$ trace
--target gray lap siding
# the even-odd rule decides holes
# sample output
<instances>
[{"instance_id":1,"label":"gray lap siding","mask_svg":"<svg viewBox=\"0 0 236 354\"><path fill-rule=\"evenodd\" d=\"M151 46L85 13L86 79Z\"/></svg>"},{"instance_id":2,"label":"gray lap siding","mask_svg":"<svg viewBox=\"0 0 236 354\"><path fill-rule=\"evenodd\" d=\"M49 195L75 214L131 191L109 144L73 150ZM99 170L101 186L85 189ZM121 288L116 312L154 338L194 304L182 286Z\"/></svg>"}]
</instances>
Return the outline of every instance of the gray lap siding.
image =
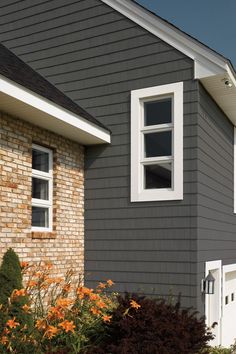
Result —
<instances>
[{"instance_id":1,"label":"gray lap siding","mask_svg":"<svg viewBox=\"0 0 236 354\"><path fill-rule=\"evenodd\" d=\"M234 128L232 124L203 87L199 84L199 110L198 133L198 281L203 275L205 261L222 260L222 265L236 263L236 216L234 213L234 161ZM199 308L203 307L203 303L199 297Z\"/></svg>"},{"instance_id":2,"label":"gray lap siding","mask_svg":"<svg viewBox=\"0 0 236 354\"><path fill-rule=\"evenodd\" d=\"M112 130L112 144L98 147L86 147L85 184L85 277L88 286L95 286L96 282L110 278L117 284L115 289L123 291L139 291L157 295L181 294L183 306L197 306L197 246L197 214L198 210L197 197L198 113L198 84L193 79L193 61L99 1L95 0L70 1L66 0L48 1L37 1L37 5L32 5L28 0L24 0L16 4L17 11L12 18L10 12L14 11L11 1L1 4L4 14L0 27L0 40L52 83ZM130 203L130 90L171 83L184 81L184 199L179 201Z\"/></svg>"}]
</instances>

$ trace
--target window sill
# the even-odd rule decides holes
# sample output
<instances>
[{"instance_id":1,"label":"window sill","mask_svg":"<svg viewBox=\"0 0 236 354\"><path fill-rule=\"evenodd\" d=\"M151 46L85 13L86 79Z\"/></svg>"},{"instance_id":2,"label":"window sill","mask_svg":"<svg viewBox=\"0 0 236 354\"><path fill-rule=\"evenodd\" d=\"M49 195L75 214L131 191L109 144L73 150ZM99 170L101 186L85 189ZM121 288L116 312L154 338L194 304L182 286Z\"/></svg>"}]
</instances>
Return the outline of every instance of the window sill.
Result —
<instances>
[{"instance_id":1,"label":"window sill","mask_svg":"<svg viewBox=\"0 0 236 354\"><path fill-rule=\"evenodd\" d=\"M31 233L32 239L55 239L56 237L56 233L54 232L46 232L32 231Z\"/></svg>"},{"instance_id":2,"label":"window sill","mask_svg":"<svg viewBox=\"0 0 236 354\"><path fill-rule=\"evenodd\" d=\"M143 202L162 201L183 200L183 191L182 189L173 191L174 190L154 190L156 189L144 190L138 193L134 188L131 192L131 202Z\"/></svg>"}]
</instances>

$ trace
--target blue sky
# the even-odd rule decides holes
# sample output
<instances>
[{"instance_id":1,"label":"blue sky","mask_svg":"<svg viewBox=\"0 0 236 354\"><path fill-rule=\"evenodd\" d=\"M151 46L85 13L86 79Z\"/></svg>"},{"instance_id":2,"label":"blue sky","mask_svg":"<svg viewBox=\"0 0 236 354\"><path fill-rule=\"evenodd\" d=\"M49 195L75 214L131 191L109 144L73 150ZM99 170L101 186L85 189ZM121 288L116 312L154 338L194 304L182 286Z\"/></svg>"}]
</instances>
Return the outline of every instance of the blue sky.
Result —
<instances>
[{"instance_id":1,"label":"blue sky","mask_svg":"<svg viewBox=\"0 0 236 354\"><path fill-rule=\"evenodd\" d=\"M181 29L222 54L231 60L236 69L236 0L135 0L139 3L172 23Z\"/></svg>"}]
</instances>

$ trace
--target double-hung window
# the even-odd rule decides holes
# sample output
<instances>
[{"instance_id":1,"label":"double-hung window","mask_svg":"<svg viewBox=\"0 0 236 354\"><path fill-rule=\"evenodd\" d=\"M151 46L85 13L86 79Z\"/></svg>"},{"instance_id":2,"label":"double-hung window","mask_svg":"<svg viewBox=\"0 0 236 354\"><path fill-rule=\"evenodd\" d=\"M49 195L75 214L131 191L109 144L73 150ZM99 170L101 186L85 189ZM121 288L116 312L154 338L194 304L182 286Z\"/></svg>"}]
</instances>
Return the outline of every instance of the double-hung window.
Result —
<instances>
[{"instance_id":1,"label":"double-hung window","mask_svg":"<svg viewBox=\"0 0 236 354\"><path fill-rule=\"evenodd\" d=\"M53 161L52 150L46 148L35 144L33 144L32 149L32 231L52 231L52 212L53 204L52 206L53 190Z\"/></svg>"},{"instance_id":2,"label":"double-hung window","mask_svg":"<svg viewBox=\"0 0 236 354\"><path fill-rule=\"evenodd\" d=\"M183 82L137 90L131 91L131 201L177 200L183 199Z\"/></svg>"}]
</instances>

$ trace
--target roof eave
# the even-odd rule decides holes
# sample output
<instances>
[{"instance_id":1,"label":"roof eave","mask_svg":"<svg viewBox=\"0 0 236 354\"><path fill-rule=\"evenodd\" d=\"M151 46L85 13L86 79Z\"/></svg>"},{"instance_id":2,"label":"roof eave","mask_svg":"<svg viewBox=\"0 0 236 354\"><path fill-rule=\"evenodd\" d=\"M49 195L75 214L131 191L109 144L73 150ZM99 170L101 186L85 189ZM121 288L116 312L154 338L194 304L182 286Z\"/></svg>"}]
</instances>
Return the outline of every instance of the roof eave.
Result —
<instances>
[{"instance_id":1,"label":"roof eave","mask_svg":"<svg viewBox=\"0 0 236 354\"><path fill-rule=\"evenodd\" d=\"M111 139L109 131L100 127L54 103L47 99L6 78L0 75L0 109L10 114L48 130L52 131L65 137L84 145L88 145L110 143Z\"/></svg>"}]
</instances>

